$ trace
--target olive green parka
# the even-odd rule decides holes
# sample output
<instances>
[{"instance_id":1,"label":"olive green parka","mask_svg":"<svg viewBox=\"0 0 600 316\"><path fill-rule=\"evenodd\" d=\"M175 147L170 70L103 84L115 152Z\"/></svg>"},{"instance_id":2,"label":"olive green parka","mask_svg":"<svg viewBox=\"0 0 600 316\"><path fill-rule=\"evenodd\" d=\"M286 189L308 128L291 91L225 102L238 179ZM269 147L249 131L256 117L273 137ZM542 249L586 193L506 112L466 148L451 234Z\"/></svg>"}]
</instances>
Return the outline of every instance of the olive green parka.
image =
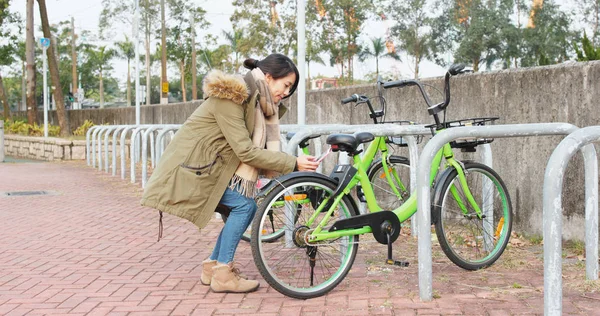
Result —
<instances>
[{"instance_id":1,"label":"olive green parka","mask_svg":"<svg viewBox=\"0 0 600 316\"><path fill-rule=\"evenodd\" d=\"M204 96L208 97L193 113L186 121L166 148L143 193L141 204L189 220L201 229L207 225L237 168L241 162L260 169L271 170L283 173L293 172L296 161L296 157L280 152L270 151L254 146L251 139L254 124L255 106L259 99L258 90L251 73L244 77L226 74L219 71L212 71L206 76L203 86ZM285 108L280 106L279 117L285 112Z\"/></svg>"}]
</instances>

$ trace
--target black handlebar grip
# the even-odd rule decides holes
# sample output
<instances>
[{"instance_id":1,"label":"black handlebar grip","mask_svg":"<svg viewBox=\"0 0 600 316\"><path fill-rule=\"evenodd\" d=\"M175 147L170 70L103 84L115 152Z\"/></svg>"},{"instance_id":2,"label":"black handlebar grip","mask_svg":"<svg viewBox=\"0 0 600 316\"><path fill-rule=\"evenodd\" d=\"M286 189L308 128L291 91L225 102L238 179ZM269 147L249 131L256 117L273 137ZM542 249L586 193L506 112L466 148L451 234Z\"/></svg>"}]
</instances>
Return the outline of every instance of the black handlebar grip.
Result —
<instances>
[{"instance_id":1,"label":"black handlebar grip","mask_svg":"<svg viewBox=\"0 0 600 316\"><path fill-rule=\"evenodd\" d=\"M355 102L357 101L357 97L356 95L352 95L352 96L345 98L341 100L341 104L346 104L351 102Z\"/></svg>"},{"instance_id":2,"label":"black handlebar grip","mask_svg":"<svg viewBox=\"0 0 600 316\"><path fill-rule=\"evenodd\" d=\"M417 83L413 80L396 80L398 81L393 81L384 83L383 86L385 89L397 87L404 87L404 86L416 84Z\"/></svg>"}]
</instances>

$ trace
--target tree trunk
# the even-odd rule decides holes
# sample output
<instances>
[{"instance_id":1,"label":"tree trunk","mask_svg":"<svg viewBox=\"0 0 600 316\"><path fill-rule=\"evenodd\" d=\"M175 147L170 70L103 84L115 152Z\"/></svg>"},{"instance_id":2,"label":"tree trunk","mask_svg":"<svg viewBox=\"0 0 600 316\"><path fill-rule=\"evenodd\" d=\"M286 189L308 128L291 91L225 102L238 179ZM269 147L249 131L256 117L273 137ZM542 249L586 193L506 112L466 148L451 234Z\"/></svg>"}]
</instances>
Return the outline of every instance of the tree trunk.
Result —
<instances>
[{"instance_id":1,"label":"tree trunk","mask_svg":"<svg viewBox=\"0 0 600 316\"><path fill-rule=\"evenodd\" d=\"M419 69L420 57L418 53L417 53L415 57L415 79L418 79L419 77Z\"/></svg>"},{"instance_id":2,"label":"tree trunk","mask_svg":"<svg viewBox=\"0 0 600 316\"><path fill-rule=\"evenodd\" d=\"M479 64L480 62L478 58L473 60L473 72L478 72L479 68Z\"/></svg>"},{"instance_id":3,"label":"tree trunk","mask_svg":"<svg viewBox=\"0 0 600 316\"><path fill-rule=\"evenodd\" d=\"M192 27L191 50L192 48L191 57L191 66L192 94L191 99L193 100L197 100L197 76L196 57L195 36L195 32L194 17L192 17Z\"/></svg>"},{"instance_id":4,"label":"tree trunk","mask_svg":"<svg viewBox=\"0 0 600 316\"><path fill-rule=\"evenodd\" d=\"M78 80L77 75L77 63L76 42L76 38L74 24L74 19L72 16L71 20L72 44L72 86L71 90L73 97L74 101L81 102L80 100L77 100L77 91L78 87L77 80ZM72 104L71 109L73 109L73 105Z\"/></svg>"},{"instance_id":5,"label":"tree trunk","mask_svg":"<svg viewBox=\"0 0 600 316\"><path fill-rule=\"evenodd\" d=\"M70 135L70 132L66 115L63 92L62 93L59 77L59 73L56 54L55 53L55 48L51 47L47 51L48 62L49 66L51 80L54 88L50 90L54 96L56 104L56 108L59 124L61 131L61 136L66 136ZM45 37L51 39L52 37L47 14L45 0L38 0L43 32Z\"/></svg>"},{"instance_id":6,"label":"tree trunk","mask_svg":"<svg viewBox=\"0 0 600 316\"><path fill-rule=\"evenodd\" d=\"M36 88L35 51L34 28L34 14L33 10L34 4L34 0L27 0L26 46L27 89L26 93L27 115L28 123L33 124L37 122L37 111Z\"/></svg>"},{"instance_id":7,"label":"tree trunk","mask_svg":"<svg viewBox=\"0 0 600 316\"><path fill-rule=\"evenodd\" d=\"M376 78L379 78L379 60L378 56L374 57L376 58Z\"/></svg>"},{"instance_id":8,"label":"tree trunk","mask_svg":"<svg viewBox=\"0 0 600 316\"><path fill-rule=\"evenodd\" d=\"M306 87L309 87L305 90L311 90L311 86L310 71L310 61L307 60L306 62L307 66L307 83Z\"/></svg>"},{"instance_id":9,"label":"tree trunk","mask_svg":"<svg viewBox=\"0 0 600 316\"><path fill-rule=\"evenodd\" d=\"M8 119L11 117L10 114L10 108L9 106L6 92L4 88L2 76L0 73L0 102L1 100L3 104L4 114L4 119Z\"/></svg>"},{"instance_id":10,"label":"tree trunk","mask_svg":"<svg viewBox=\"0 0 600 316\"><path fill-rule=\"evenodd\" d=\"M131 89L130 70L130 60L128 57L127 62L127 71L128 69L127 76L127 105L128 107L131 106Z\"/></svg>"},{"instance_id":11,"label":"tree trunk","mask_svg":"<svg viewBox=\"0 0 600 316\"><path fill-rule=\"evenodd\" d=\"M99 75L99 85L100 103L100 108L104 108L104 94L103 83L103 79L102 70L100 70Z\"/></svg>"},{"instance_id":12,"label":"tree trunk","mask_svg":"<svg viewBox=\"0 0 600 316\"><path fill-rule=\"evenodd\" d=\"M21 60L22 66L22 71L21 90L21 95L22 99L20 104L19 111L27 111L26 100L26 95L27 95L26 91L27 80L25 62Z\"/></svg>"},{"instance_id":13,"label":"tree trunk","mask_svg":"<svg viewBox=\"0 0 600 316\"><path fill-rule=\"evenodd\" d=\"M180 66L181 80L180 78L181 84L182 98L183 102L187 102L186 92L185 83L185 66L183 61L180 61Z\"/></svg>"}]
</instances>

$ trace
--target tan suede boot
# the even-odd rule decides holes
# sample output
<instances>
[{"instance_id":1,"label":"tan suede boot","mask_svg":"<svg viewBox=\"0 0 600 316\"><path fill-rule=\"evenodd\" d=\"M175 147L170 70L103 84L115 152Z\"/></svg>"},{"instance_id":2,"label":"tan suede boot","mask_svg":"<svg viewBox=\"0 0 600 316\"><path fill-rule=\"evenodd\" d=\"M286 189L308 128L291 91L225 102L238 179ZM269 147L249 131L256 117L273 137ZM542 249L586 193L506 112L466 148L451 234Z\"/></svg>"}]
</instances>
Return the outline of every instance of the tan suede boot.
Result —
<instances>
[{"instance_id":1,"label":"tan suede boot","mask_svg":"<svg viewBox=\"0 0 600 316\"><path fill-rule=\"evenodd\" d=\"M208 259L203 261L201 279L201 283L204 285L210 285L211 280L213 273L212 268L217 265L217 261Z\"/></svg>"},{"instance_id":2,"label":"tan suede boot","mask_svg":"<svg viewBox=\"0 0 600 316\"><path fill-rule=\"evenodd\" d=\"M241 277L238 269L234 267L233 262L227 265L218 263L217 265L212 268L213 274L210 284L212 291L219 293L223 292L232 293L245 293L252 292L258 289L259 285L259 282L255 280L248 280Z\"/></svg>"}]
</instances>

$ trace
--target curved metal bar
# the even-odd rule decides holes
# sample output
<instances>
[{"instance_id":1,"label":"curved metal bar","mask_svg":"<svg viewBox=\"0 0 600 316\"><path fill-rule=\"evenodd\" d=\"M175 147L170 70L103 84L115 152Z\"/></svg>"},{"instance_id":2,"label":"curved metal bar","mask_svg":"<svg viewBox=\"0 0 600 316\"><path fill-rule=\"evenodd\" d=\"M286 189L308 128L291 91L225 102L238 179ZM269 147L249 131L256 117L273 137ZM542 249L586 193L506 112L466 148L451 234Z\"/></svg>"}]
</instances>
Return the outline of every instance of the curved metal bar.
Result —
<instances>
[{"instance_id":1,"label":"curved metal bar","mask_svg":"<svg viewBox=\"0 0 600 316\"><path fill-rule=\"evenodd\" d=\"M91 149L91 143L92 133L100 127L98 126L91 126L86 133L86 157L87 165L89 166L91 165L90 161Z\"/></svg>"},{"instance_id":2,"label":"curved metal bar","mask_svg":"<svg viewBox=\"0 0 600 316\"><path fill-rule=\"evenodd\" d=\"M142 172L142 188L144 188L147 181L147 167L148 135L153 133L157 129L178 127L178 125L156 125L151 127L146 128L142 135L142 148L141 152ZM132 178L132 182L135 180Z\"/></svg>"},{"instance_id":3,"label":"curved metal bar","mask_svg":"<svg viewBox=\"0 0 600 316\"><path fill-rule=\"evenodd\" d=\"M521 124L450 128L441 132L432 138L426 145L421 153L417 166L417 201L418 209L417 213L418 221L418 240L419 284L419 288L421 300L426 301L432 300L432 269L431 246L431 234L429 222L431 222L430 187L429 181L431 171L430 166L436 153L447 143L453 140L461 138L484 137L515 137L530 136L553 135L566 135L578 129L577 127L571 124L563 123L541 123L537 124ZM597 162L585 161L586 165Z\"/></svg>"},{"instance_id":4,"label":"curved metal bar","mask_svg":"<svg viewBox=\"0 0 600 316\"><path fill-rule=\"evenodd\" d=\"M163 143L164 135L168 132L170 132L174 130L178 130L182 126L180 124L178 127L174 128L166 128L160 131L157 136L156 139L156 144L155 148L156 152L156 164L159 161L164 151L164 141ZM155 166L153 163L152 167L154 168Z\"/></svg>"},{"instance_id":5,"label":"curved metal bar","mask_svg":"<svg viewBox=\"0 0 600 316\"><path fill-rule=\"evenodd\" d=\"M96 138L98 133L101 129L101 126L98 126L92 133L92 140L91 138L92 144L92 153L91 151L92 159L92 167L95 168L96 166Z\"/></svg>"},{"instance_id":6,"label":"curved metal bar","mask_svg":"<svg viewBox=\"0 0 600 316\"><path fill-rule=\"evenodd\" d=\"M593 169L588 171L587 164L585 173L586 193L586 211L585 215L586 245L586 272L588 279L598 280L598 171L596 152L593 145L586 145L591 143L600 141L600 126L593 126L580 129L570 134L560 142L551 155L546 168L543 187L543 217L544 259L544 315L562 315L562 198L562 190L565 171L572 156L583 147L585 161L594 160Z\"/></svg>"},{"instance_id":7,"label":"curved metal bar","mask_svg":"<svg viewBox=\"0 0 600 316\"><path fill-rule=\"evenodd\" d=\"M121 135L120 145L121 155L121 178L125 180L126 161L127 155L126 157L125 151L126 141L126 137L129 131L137 127L137 125L131 125L126 127L123 131ZM131 153L131 149L130 147L130 151Z\"/></svg>"},{"instance_id":8,"label":"curved metal bar","mask_svg":"<svg viewBox=\"0 0 600 316\"><path fill-rule=\"evenodd\" d=\"M113 140L112 147L113 145L112 152L112 175L116 177L116 172L117 166L116 162L117 158L117 139L120 134L128 125L121 125L121 126L117 128L113 134Z\"/></svg>"},{"instance_id":9,"label":"curved metal bar","mask_svg":"<svg viewBox=\"0 0 600 316\"><path fill-rule=\"evenodd\" d=\"M109 153L108 155L109 149L108 151L109 136L111 132L114 134L116 129L120 128L123 125L112 125L105 134L104 141L105 170L105 172L109 172ZM116 147L113 143L113 154Z\"/></svg>"}]
</instances>

